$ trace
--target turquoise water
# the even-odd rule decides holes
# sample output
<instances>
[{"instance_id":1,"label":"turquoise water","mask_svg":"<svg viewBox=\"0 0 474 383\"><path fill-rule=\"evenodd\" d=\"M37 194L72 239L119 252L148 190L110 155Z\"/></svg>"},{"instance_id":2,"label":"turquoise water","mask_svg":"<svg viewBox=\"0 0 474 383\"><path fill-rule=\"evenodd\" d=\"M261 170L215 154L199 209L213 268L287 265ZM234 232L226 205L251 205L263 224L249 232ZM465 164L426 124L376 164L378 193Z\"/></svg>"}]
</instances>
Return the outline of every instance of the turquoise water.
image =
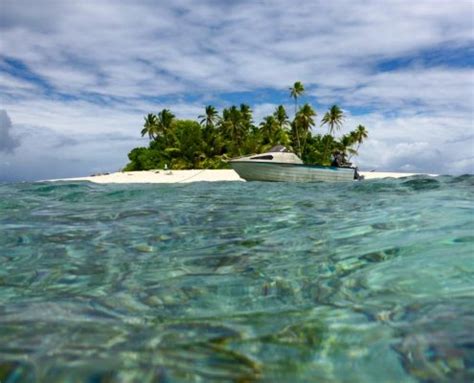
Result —
<instances>
[{"instance_id":1,"label":"turquoise water","mask_svg":"<svg viewBox=\"0 0 474 383\"><path fill-rule=\"evenodd\" d=\"M474 176L367 181L347 184L205 183L167 185L96 185L88 183L48 183L0 185L0 382L273 382L473 382L474 370Z\"/></svg>"}]
</instances>

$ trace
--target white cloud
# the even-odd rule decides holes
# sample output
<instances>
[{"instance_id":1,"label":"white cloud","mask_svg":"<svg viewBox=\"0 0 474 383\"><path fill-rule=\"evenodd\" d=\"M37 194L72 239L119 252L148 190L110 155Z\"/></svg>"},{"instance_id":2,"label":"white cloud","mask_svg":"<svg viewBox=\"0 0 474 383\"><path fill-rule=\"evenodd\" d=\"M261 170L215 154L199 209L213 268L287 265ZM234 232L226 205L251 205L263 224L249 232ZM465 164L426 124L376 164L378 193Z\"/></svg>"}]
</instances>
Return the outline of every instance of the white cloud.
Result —
<instances>
[{"instance_id":1,"label":"white cloud","mask_svg":"<svg viewBox=\"0 0 474 383\"><path fill-rule=\"evenodd\" d=\"M25 91L25 90L29 92L35 90L35 86L29 82L23 79L10 75L7 73L2 73L0 80L0 89L6 90L9 92L14 92L15 90L19 91L16 94L21 91Z\"/></svg>"},{"instance_id":2,"label":"white cloud","mask_svg":"<svg viewBox=\"0 0 474 383\"><path fill-rule=\"evenodd\" d=\"M467 69L447 69L443 68L429 69L416 68L414 69L380 73L370 76L365 76L357 88L343 93L343 99L352 105L365 106L376 105L380 108L393 110L398 109L402 114L407 108L410 110L415 109L422 111L438 112L444 109L456 109L458 113L470 113L473 105L474 71Z\"/></svg>"},{"instance_id":3,"label":"white cloud","mask_svg":"<svg viewBox=\"0 0 474 383\"><path fill-rule=\"evenodd\" d=\"M10 119L6 111L0 109L0 152L8 153L12 153L15 149L15 148L19 146L19 138L12 136L12 124Z\"/></svg>"},{"instance_id":4,"label":"white cloud","mask_svg":"<svg viewBox=\"0 0 474 383\"><path fill-rule=\"evenodd\" d=\"M347 128L353 128L360 122L369 129L369 138L362 146L360 151L361 155L355 160L361 168L368 169L438 173L443 174L457 174L474 173L474 136L465 133L473 132L470 120L458 116L454 113L439 115L419 115L415 112L399 117L390 117L376 113L349 117L346 123ZM460 140L452 139L461 136Z\"/></svg>"},{"instance_id":5,"label":"white cloud","mask_svg":"<svg viewBox=\"0 0 474 383\"><path fill-rule=\"evenodd\" d=\"M380 3L372 2L361 4L345 1L330 3L309 2L302 6L289 7L287 2L272 2L272 6L258 2L246 2L217 6L213 3L193 4L184 2L174 7L163 3L151 5L144 3L136 5L130 2L104 2L93 4L82 1L49 6L50 18L41 13L37 22L31 25L27 22L37 10L7 2L5 19L11 20L3 33L4 52L25 61L46 77L61 90L73 88L77 91L94 82L104 90L113 91L117 81L127 83L129 76L142 76L151 83L168 83L171 77L178 88L188 84L201 89L245 90L268 86L281 88L297 78L308 84L326 83L330 85L344 84L331 78L350 78L340 73L357 74L376 58L388 58L454 40L461 45L472 40L471 7L469 1L459 1L453 4L439 1L436 5L426 2L416 5L398 1ZM144 84L139 81L134 89L140 93ZM72 85L64 77L65 73L72 74ZM146 70L137 58L146 61ZM124 76L124 68L130 68L129 74ZM95 78L95 73L102 74L102 79ZM164 89L168 93L173 93L172 87Z\"/></svg>"},{"instance_id":6,"label":"white cloud","mask_svg":"<svg viewBox=\"0 0 474 383\"><path fill-rule=\"evenodd\" d=\"M133 147L144 146L148 143L146 139L140 139L139 136L111 135L100 133L92 135L80 134L75 135L63 134L44 127L25 125L14 125L18 135L22 137L21 143L13 153L0 153L0 181L13 181L32 180L84 176L99 172L116 171L124 167L127 161L126 155Z\"/></svg>"}]
</instances>

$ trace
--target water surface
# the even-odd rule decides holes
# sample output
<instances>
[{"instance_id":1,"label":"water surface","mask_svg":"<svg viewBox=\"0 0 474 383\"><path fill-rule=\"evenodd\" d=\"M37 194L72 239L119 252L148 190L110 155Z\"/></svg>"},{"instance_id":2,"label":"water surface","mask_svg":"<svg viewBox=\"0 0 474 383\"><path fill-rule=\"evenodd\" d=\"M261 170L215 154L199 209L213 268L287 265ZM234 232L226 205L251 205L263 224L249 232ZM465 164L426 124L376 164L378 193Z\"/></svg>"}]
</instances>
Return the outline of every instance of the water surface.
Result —
<instances>
[{"instance_id":1,"label":"water surface","mask_svg":"<svg viewBox=\"0 0 474 383\"><path fill-rule=\"evenodd\" d=\"M165 185L96 185L89 183L48 183L0 185L0 382L210 382L214 381L265 382L472 382L474 377L474 176L394 179L345 184L305 184L224 182Z\"/></svg>"}]
</instances>

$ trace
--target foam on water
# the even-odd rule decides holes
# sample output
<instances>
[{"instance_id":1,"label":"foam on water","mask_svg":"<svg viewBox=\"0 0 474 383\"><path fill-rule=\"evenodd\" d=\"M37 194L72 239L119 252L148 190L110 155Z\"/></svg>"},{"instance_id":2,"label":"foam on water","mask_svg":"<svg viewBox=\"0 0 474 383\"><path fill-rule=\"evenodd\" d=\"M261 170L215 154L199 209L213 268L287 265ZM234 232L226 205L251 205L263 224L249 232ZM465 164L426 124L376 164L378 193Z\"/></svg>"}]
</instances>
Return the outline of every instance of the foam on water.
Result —
<instances>
[{"instance_id":1,"label":"foam on water","mask_svg":"<svg viewBox=\"0 0 474 383\"><path fill-rule=\"evenodd\" d=\"M49 183L0 185L0 382L60 381L127 382L250 381L399 382L472 381L474 377L474 176L378 180L347 184L203 183L169 185L96 185L89 183Z\"/></svg>"}]
</instances>

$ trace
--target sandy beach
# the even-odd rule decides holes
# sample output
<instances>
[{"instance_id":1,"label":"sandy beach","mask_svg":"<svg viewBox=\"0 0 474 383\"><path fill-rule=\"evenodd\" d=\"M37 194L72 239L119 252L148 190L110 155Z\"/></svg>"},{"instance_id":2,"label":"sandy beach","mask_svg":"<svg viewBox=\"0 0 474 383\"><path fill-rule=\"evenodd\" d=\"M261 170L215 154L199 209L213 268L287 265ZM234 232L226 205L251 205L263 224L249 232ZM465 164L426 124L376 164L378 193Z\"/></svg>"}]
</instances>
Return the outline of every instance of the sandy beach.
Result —
<instances>
[{"instance_id":1,"label":"sandy beach","mask_svg":"<svg viewBox=\"0 0 474 383\"><path fill-rule=\"evenodd\" d=\"M201 182L238 181L244 181L234 170L228 169L214 170L202 169L196 170L174 170L172 171L158 170L127 172L117 172L108 174L85 177L63 179L51 180L49 181L88 181L101 184L114 183L178 183ZM375 172L359 172L364 176L366 180L388 178L398 178L407 177L420 174L416 173Z\"/></svg>"}]
</instances>

